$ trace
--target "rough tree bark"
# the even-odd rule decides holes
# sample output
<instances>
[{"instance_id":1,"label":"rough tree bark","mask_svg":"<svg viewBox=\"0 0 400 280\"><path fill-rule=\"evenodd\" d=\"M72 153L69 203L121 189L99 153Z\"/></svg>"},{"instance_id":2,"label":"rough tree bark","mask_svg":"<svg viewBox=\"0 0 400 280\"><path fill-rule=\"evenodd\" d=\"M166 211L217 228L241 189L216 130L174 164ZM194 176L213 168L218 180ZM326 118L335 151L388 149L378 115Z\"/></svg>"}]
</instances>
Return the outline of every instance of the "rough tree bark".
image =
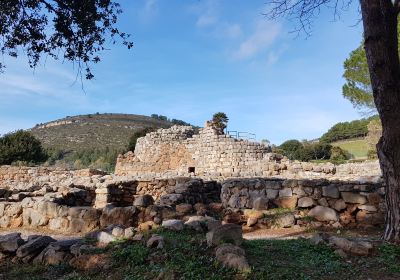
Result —
<instances>
[{"instance_id":1,"label":"rough tree bark","mask_svg":"<svg viewBox=\"0 0 400 280\"><path fill-rule=\"evenodd\" d=\"M399 11L399 7L398 1L384 0L360 0L364 30L365 47L373 91L374 100L382 122L383 134L377 146L378 154L385 183L387 211L383 238L388 241L396 243L400 243L400 66L397 42L397 20Z\"/></svg>"}]
</instances>

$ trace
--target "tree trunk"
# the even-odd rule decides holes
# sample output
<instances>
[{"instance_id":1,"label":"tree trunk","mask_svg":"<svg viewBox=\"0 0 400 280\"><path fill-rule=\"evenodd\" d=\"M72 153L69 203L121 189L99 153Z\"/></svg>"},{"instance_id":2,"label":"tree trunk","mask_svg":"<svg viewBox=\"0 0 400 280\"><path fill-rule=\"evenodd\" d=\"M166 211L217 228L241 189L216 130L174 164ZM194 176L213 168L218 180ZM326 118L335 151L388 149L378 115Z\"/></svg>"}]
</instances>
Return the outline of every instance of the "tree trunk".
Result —
<instances>
[{"instance_id":1,"label":"tree trunk","mask_svg":"<svg viewBox=\"0 0 400 280\"><path fill-rule=\"evenodd\" d=\"M365 47L373 92L374 100L381 119L383 131L379 143L377 144L378 154L385 184L387 211L383 239L395 243L400 243L400 65L397 44L397 9L394 8L391 0L360 0L364 30Z\"/></svg>"}]
</instances>

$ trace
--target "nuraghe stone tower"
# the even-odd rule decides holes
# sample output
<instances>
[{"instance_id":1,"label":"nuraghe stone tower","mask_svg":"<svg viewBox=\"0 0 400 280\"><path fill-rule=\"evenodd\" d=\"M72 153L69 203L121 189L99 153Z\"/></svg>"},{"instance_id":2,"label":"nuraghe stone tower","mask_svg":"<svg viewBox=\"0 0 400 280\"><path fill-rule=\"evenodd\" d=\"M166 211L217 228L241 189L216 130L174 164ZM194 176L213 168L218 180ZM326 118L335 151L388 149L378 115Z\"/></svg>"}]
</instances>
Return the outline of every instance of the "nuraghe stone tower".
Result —
<instances>
[{"instance_id":1,"label":"nuraghe stone tower","mask_svg":"<svg viewBox=\"0 0 400 280\"><path fill-rule=\"evenodd\" d=\"M197 175L206 175L217 176L221 174L225 176L231 176L236 174L243 175L254 175L254 167L260 163L270 151L270 147L260 143L243 140L239 140L228 135L219 135L216 130L209 126L200 129L198 134L192 126L174 126L168 129L160 129L154 132L148 134L144 137L138 139L134 153L130 152L124 155L119 155L115 172L118 175L139 175L147 173L159 174L174 173L177 175L186 175L193 172Z\"/></svg>"}]
</instances>

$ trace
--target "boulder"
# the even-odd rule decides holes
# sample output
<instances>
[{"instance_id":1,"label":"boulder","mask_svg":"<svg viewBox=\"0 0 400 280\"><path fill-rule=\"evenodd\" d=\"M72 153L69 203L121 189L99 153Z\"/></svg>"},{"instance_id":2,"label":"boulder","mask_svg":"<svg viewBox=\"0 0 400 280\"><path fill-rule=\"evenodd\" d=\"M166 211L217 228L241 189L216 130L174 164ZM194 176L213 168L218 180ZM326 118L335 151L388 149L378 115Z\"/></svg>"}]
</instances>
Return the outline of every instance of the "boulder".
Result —
<instances>
[{"instance_id":1,"label":"boulder","mask_svg":"<svg viewBox=\"0 0 400 280\"><path fill-rule=\"evenodd\" d=\"M216 260L223 264L222 265L226 267L235 269L241 272L250 272L250 267L245 257L245 253L243 249L237 246L230 244L220 244L216 249Z\"/></svg>"},{"instance_id":2,"label":"boulder","mask_svg":"<svg viewBox=\"0 0 400 280\"><path fill-rule=\"evenodd\" d=\"M292 197L293 193L292 194L292 189L290 188L286 188L279 190L279 196L280 198L287 197Z\"/></svg>"},{"instance_id":3,"label":"boulder","mask_svg":"<svg viewBox=\"0 0 400 280\"><path fill-rule=\"evenodd\" d=\"M315 207L309 211L308 215L318 220L319 221L338 221L339 219L338 215L335 210L332 209L328 207L322 206L317 206Z\"/></svg>"},{"instance_id":4,"label":"boulder","mask_svg":"<svg viewBox=\"0 0 400 280\"><path fill-rule=\"evenodd\" d=\"M275 227L281 228L285 228L293 226L295 223L295 217L293 213L286 213L284 214L279 215L274 219L273 223Z\"/></svg>"},{"instance_id":5,"label":"boulder","mask_svg":"<svg viewBox=\"0 0 400 280\"><path fill-rule=\"evenodd\" d=\"M334 246L342 250L347 253L352 255L365 256L370 255L373 251L373 247L372 243L364 241L352 241L345 238L338 237L334 236L333 236L329 238L329 243Z\"/></svg>"},{"instance_id":6,"label":"boulder","mask_svg":"<svg viewBox=\"0 0 400 280\"><path fill-rule=\"evenodd\" d=\"M141 207L147 207L154 204L154 200L152 196L147 194L143 195L140 195L135 197L133 204L134 206Z\"/></svg>"},{"instance_id":7,"label":"boulder","mask_svg":"<svg viewBox=\"0 0 400 280\"><path fill-rule=\"evenodd\" d=\"M58 265L62 263L67 263L73 256L70 250L71 246L75 244L80 243L80 240L76 239L74 240L66 240L54 242L49 244L33 261L33 263L41 264L54 265Z\"/></svg>"},{"instance_id":8,"label":"boulder","mask_svg":"<svg viewBox=\"0 0 400 280\"><path fill-rule=\"evenodd\" d=\"M332 185L324 186L322 188L322 194L324 197L335 198L339 198L340 196L339 190L338 189L336 185L330 184Z\"/></svg>"},{"instance_id":9,"label":"boulder","mask_svg":"<svg viewBox=\"0 0 400 280\"><path fill-rule=\"evenodd\" d=\"M303 197L298 200L298 207L303 208L305 208L310 207L314 205L314 200L310 197Z\"/></svg>"},{"instance_id":10,"label":"boulder","mask_svg":"<svg viewBox=\"0 0 400 280\"><path fill-rule=\"evenodd\" d=\"M25 244L19 247L16 252L16 256L19 258L25 258L27 257L32 258L39 254L39 253L51 243L57 241L49 236L40 236L30 240Z\"/></svg>"},{"instance_id":11,"label":"boulder","mask_svg":"<svg viewBox=\"0 0 400 280\"><path fill-rule=\"evenodd\" d=\"M221 243L232 243L236 245L241 245L243 241L242 233L242 229L241 226L234 224L225 224L215 228L207 233L206 237L207 239L207 243L209 246L218 245Z\"/></svg>"},{"instance_id":12,"label":"boulder","mask_svg":"<svg viewBox=\"0 0 400 280\"><path fill-rule=\"evenodd\" d=\"M20 246L24 244L24 240L21 237L21 233L10 233L12 234L1 235L0 238L0 252L10 253L14 253Z\"/></svg>"},{"instance_id":13,"label":"boulder","mask_svg":"<svg viewBox=\"0 0 400 280\"><path fill-rule=\"evenodd\" d=\"M183 222L181 220L173 219L171 220L164 220L162 223L162 227L164 227L164 228L176 231L180 231L183 230L184 226Z\"/></svg>"},{"instance_id":14,"label":"boulder","mask_svg":"<svg viewBox=\"0 0 400 280\"><path fill-rule=\"evenodd\" d=\"M136 207L132 206L128 207L116 207L109 205L105 207L104 206L100 220L100 226L103 228L111 224L116 224L126 226L130 226L134 224L135 218L136 216L134 215L137 211Z\"/></svg>"},{"instance_id":15,"label":"boulder","mask_svg":"<svg viewBox=\"0 0 400 280\"><path fill-rule=\"evenodd\" d=\"M361 195L357 193L347 192L341 192L343 200L347 203L362 204L366 204L367 200L366 197Z\"/></svg>"},{"instance_id":16,"label":"boulder","mask_svg":"<svg viewBox=\"0 0 400 280\"><path fill-rule=\"evenodd\" d=\"M333 208L337 211L341 211L345 209L346 209L347 206L344 200L343 199L339 199L337 200L336 200L333 206Z\"/></svg>"}]
</instances>

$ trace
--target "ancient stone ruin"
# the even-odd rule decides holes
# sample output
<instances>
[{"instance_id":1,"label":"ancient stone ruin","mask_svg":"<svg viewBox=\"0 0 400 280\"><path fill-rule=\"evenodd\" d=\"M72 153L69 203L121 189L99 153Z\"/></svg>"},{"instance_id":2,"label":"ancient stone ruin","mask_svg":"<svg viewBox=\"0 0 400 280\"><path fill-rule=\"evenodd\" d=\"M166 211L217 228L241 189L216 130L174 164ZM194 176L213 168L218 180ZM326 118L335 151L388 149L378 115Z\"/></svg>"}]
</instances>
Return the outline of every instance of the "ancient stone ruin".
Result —
<instances>
[{"instance_id":1,"label":"ancient stone ruin","mask_svg":"<svg viewBox=\"0 0 400 280\"><path fill-rule=\"evenodd\" d=\"M132 236L132 232L160 227L190 227L196 230L203 230L216 221L213 216L225 222L241 225L247 230L278 227L318 227L329 228L381 226L385 215L384 187L377 161L339 165L327 164L315 164L291 161L280 155L271 153L269 148L263 144L241 140L218 134L209 126L198 131L188 126L175 126L169 129L160 129L139 139L135 151L119 156L115 174L109 174L96 170L69 170L46 167L28 167L0 166L0 228L17 231L21 228L48 231L56 233L81 235L102 230L97 237L103 240L112 240L125 234ZM283 214L271 216L275 209L286 209Z\"/></svg>"}]
</instances>

